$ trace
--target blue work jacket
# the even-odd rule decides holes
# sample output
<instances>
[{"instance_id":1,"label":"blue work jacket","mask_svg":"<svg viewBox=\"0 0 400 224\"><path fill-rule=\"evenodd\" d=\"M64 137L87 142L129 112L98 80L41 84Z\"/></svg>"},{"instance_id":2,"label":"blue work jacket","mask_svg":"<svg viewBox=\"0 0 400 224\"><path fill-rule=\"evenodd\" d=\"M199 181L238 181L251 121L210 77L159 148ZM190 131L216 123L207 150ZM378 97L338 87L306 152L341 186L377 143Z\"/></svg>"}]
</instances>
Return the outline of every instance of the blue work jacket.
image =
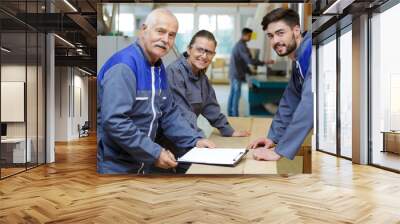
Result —
<instances>
[{"instance_id":1,"label":"blue work jacket","mask_svg":"<svg viewBox=\"0 0 400 224\"><path fill-rule=\"evenodd\" d=\"M97 158L97 172L102 173L146 173L150 171L151 167L159 157L162 147L154 142L155 137L158 129L162 129L164 134L178 146L182 148L192 148L202 136L183 119L177 107L169 90L165 69L161 60L151 65L145 56L139 44L136 42L116 53L104 64L99 73L97 83L98 90L97 114L98 130L97 141L98 145Z\"/></svg>"},{"instance_id":2,"label":"blue work jacket","mask_svg":"<svg viewBox=\"0 0 400 224\"><path fill-rule=\"evenodd\" d=\"M267 137L277 144L275 151L280 155L289 159L293 159L313 126L313 103L311 65L312 42L311 33L306 33L299 47L296 51L295 56L296 60L292 62L292 74L287 87L280 101L278 110L275 115Z\"/></svg>"}]
</instances>

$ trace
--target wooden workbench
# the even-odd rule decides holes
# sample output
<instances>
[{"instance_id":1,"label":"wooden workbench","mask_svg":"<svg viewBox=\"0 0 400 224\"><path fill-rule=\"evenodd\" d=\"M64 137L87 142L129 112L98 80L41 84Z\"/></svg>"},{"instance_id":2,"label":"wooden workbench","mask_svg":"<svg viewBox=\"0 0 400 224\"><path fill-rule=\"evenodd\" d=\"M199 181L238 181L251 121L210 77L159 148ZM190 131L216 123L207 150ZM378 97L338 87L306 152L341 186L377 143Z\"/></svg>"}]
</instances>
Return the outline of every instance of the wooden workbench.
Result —
<instances>
[{"instance_id":1,"label":"wooden workbench","mask_svg":"<svg viewBox=\"0 0 400 224\"><path fill-rule=\"evenodd\" d=\"M216 166L199 164L192 164L186 174L277 174L300 173L311 173L311 152L310 141L308 140L302 146L294 160L289 160L285 158L282 158L278 161L258 161L254 159L251 150L248 153L237 166L233 167ZM248 137L222 137L216 129L214 129L209 138L220 148L245 148L251 142L258 138L266 135L272 122L272 118L248 118L230 117L229 122L235 130L250 130L252 134Z\"/></svg>"}]
</instances>

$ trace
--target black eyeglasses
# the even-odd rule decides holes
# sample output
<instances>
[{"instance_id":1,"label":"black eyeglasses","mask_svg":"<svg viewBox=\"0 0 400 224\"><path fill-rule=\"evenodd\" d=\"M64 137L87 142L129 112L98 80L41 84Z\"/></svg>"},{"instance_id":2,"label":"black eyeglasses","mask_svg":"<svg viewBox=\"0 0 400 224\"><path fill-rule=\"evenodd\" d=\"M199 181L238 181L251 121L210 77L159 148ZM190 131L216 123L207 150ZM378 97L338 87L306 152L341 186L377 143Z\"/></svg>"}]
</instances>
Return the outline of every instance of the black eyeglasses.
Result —
<instances>
[{"instance_id":1,"label":"black eyeglasses","mask_svg":"<svg viewBox=\"0 0 400 224\"><path fill-rule=\"evenodd\" d=\"M209 49L205 49L201 47L195 47L194 45L194 49L198 52L196 53L202 54L200 55L206 54L207 57L213 57L216 53L216 52L208 50Z\"/></svg>"}]
</instances>

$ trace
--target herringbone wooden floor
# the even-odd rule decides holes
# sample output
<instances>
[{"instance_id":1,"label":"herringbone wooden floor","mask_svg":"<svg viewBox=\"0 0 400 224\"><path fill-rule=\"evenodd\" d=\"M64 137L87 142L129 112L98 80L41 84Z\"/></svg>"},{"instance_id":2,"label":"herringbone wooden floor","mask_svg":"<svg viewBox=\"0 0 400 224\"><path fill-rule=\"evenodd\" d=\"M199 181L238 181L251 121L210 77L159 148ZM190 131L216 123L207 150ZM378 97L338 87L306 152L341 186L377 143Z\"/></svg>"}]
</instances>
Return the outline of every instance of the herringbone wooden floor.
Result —
<instances>
[{"instance_id":1,"label":"herringbone wooden floor","mask_svg":"<svg viewBox=\"0 0 400 224\"><path fill-rule=\"evenodd\" d=\"M96 173L96 144L94 136L80 141L57 145L56 163L40 167L7 179L0 181L0 223L222 223L386 223L400 223L400 175L372 167L355 165L348 161L317 152L313 156L313 175L277 176L188 176L172 177L101 176Z\"/></svg>"}]
</instances>

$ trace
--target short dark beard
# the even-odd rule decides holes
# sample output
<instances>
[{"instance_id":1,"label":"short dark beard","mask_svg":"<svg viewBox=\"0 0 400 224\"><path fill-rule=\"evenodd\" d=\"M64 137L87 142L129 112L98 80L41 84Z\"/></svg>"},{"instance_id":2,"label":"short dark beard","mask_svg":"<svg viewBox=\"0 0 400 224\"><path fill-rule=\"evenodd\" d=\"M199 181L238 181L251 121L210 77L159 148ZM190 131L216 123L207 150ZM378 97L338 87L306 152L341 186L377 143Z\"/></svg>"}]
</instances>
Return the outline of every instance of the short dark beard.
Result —
<instances>
[{"instance_id":1,"label":"short dark beard","mask_svg":"<svg viewBox=\"0 0 400 224\"><path fill-rule=\"evenodd\" d=\"M294 34L293 33L292 40L287 47L287 49L286 53L280 54L275 50L277 54L282 57L286 56L290 54L295 50L296 50L297 46L297 45ZM275 45L274 48L275 49Z\"/></svg>"}]
</instances>

